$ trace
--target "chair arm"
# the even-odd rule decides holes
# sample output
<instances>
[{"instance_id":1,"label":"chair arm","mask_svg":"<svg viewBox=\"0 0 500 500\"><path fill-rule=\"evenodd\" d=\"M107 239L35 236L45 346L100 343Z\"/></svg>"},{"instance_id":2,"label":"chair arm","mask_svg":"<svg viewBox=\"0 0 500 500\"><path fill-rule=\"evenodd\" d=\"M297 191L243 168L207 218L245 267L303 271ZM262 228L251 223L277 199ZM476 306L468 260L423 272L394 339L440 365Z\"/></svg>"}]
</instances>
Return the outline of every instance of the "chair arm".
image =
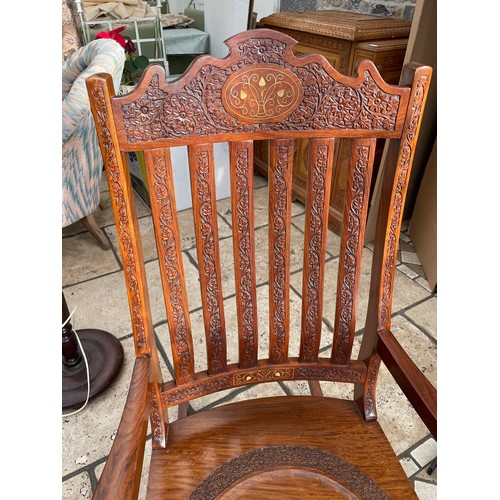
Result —
<instances>
[{"instance_id":1,"label":"chair arm","mask_svg":"<svg viewBox=\"0 0 500 500\"><path fill-rule=\"evenodd\" d=\"M94 500L115 499L125 500L137 498L139 489L147 430L151 395L151 362L149 357L141 357L136 359L134 367L129 391L123 413L116 436L101 477L93 497Z\"/></svg>"},{"instance_id":2,"label":"chair arm","mask_svg":"<svg viewBox=\"0 0 500 500\"><path fill-rule=\"evenodd\" d=\"M437 439L437 390L430 382L408 355L391 331L388 330L378 331L378 336L377 351L380 357L424 423L428 428L434 437Z\"/></svg>"},{"instance_id":3,"label":"chair arm","mask_svg":"<svg viewBox=\"0 0 500 500\"><path fill-rule=\"evenodd\" d=\"M63 91L62 112L62 140L63 144L86 112L90 109L90 105L85 80L96 73L108 73L112 75L115 89L118 89L122 74L125 61L125 51L115 40L107 39L97 39L78 49L62 67L62 87Z\"/></svg>"}]
</instances>

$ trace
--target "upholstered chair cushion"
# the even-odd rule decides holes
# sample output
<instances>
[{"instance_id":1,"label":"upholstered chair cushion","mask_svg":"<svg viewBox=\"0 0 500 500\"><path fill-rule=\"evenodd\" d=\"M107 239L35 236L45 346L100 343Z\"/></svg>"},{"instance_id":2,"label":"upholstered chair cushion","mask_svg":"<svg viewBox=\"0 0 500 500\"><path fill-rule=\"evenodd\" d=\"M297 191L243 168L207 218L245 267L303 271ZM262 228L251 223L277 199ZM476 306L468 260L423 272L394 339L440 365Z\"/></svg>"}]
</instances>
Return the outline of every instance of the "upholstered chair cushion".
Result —
<instances>
[{"instance_id":1,"label":"upholstered chair cushion","mask_svg":"<svg viewBox=\"0 0 500 500\"><path fill-rule=\"evenodd\" d=\"M97 39L75 51L63 64L62 73L62 182L63 194L62 227L69 225L92 213L99 204L100 183L103 165L96 132L91 113L85 80L96 73L108 73L112 75L115 88L118 91L125 59L124 49L115 41L108 39Z\"/></svg>"}]
</instances>

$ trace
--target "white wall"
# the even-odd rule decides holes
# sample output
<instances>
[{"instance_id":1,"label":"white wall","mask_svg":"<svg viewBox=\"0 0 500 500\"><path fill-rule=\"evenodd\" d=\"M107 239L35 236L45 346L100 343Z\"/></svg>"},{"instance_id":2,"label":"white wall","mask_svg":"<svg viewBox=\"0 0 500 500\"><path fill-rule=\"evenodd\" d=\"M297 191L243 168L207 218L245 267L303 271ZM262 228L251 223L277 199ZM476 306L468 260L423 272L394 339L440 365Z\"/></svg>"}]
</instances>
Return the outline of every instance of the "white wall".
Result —
<instances>
[{"instance_id":1,"label":"white wall","mask_svg":"<svg viewBox=\"0 0 500 500\"><path fill-rule=\"evenodd\" d=\"M205 31L210 34L209 50L210 54L216 57L221 58L225 57L229 51L224 43L225 40L236 34L246 30L248 18L248 12L249 0L205 0Z\"/></svg>"},{"instance_id":2,"label":"white wall","mask_svg":"<svg viewBox=\"0 0 500 500\"><path fill-rule=\"evenodd\" d=\"M183 13L184 9L188 7L190 0L168 0L169 12L173 14Z\"/></svg>"},{"instance_id":3,"label":"white wall","mask_svg":"<svg viewBox=\"0 0 500 500\"><path fill-rule=\"evenodd\" d=\"M260 21L261 18L271 15L273 13L279 12L280 4L280 0L254 0L254 4L253 11L257 13L257 21Z\"/></svg>"}]
</instances>

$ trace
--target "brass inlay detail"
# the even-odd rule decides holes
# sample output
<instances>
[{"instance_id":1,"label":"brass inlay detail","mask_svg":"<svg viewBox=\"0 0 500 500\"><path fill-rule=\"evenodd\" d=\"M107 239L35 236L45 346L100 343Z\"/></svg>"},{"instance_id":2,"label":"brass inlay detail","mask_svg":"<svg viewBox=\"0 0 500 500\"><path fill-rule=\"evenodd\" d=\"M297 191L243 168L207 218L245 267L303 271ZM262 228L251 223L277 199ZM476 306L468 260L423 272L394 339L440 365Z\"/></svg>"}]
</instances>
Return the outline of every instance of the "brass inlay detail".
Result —
<instances>
[{"instance_id":1,"label":"brass inlay detail","mask_svg":"<svg viewBox=\"0 0 500 500\"><path fill-rule=\"evenodd\" d=\"M242 69L231 76L222 88L222 101L226 111L242 122L255 123L266 121L281 121L293 112L301 102L303 94L301 82L290 70L271 64L258 64L249 69Z\"/></svg>"}]
</instances>

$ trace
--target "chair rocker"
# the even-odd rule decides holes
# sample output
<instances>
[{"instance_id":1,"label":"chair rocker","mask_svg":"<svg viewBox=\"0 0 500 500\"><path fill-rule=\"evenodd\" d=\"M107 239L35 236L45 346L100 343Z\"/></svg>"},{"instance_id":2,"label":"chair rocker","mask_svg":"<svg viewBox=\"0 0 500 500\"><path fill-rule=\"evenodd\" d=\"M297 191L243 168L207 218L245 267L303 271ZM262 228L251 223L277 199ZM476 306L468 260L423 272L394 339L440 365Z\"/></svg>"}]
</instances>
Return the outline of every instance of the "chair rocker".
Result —
<instances>
[{"instance_id":1,"label":"chair rocker","mask_svg":"<svg viewBox=\"0 0 500 500\"><path fill-rule=\"evenodd\" d=\"M229 55L222 60L207 56L197 58L182 77L167 85L163 68L153 64L145 72L138 86L129 94L114 97L112 77L102 73L86 80L112 199L132 320L136 357L128 397L116 437L93 498L126 499L138 496L149 420L152 448L147 489L147 499L324 498L417 498L412 487L377 419L375 394L380 362L384 362L432 434L436 437L436 391L391 333L391 308L398 242L406 191L432 69L412 63L404 67L399 87L386 84L371 61L360 62L357 77L342 76L320 54L296 58L291 51L297 42L285 34L258 28L228 39ZM169 335L158 342L169 344L175 375L173 381L162 377L150 308L142 246L125 155L132 151L144 151ZM199 353L199 342L194 342L180 243L170 152L170 147L187 145L188 151L205 339L206 360ZM321 349L322 321L328 207L335 143L338 138L351 139L350 155L338 272L334 332L326 342L332 349ZM302 321L300 331L290 331L290 278L293 139L309 139L309 155L302 285ZM213 143L229 142L236 313L237 320L231 325L224 312L215 191ZM374 246L369 303L359 354L352 356L363 243L376 140L390 139ZM308 380L313 395L273 397L242 400L169 421L167 409L178 406L182 412L193 399L254 383ZM269 140L269 250L258 248L254 227L253 140ZM353 400L322 396L319 381L354 384ZM258 303L256 275L268 258L268 303ZM265 336L257 316L267 316ZM294 357L289 354L292 339L297 347Z\"/></svg>"}]
</instances>

